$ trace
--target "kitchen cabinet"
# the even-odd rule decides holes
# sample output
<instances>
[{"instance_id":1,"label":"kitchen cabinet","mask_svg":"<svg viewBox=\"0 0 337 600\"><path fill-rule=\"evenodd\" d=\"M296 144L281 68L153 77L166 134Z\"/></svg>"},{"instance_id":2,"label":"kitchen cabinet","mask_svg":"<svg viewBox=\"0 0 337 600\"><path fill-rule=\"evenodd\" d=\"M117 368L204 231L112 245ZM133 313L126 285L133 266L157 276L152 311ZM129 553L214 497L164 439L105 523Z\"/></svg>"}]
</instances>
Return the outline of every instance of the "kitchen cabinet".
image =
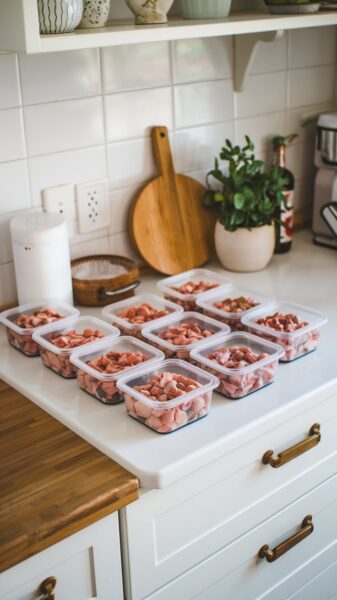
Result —
<instances>
[{"instance_id":1,"label":"kitchen cabinet","mask_svg":"<svg viewBox=\"0 0 337 600\"><path fill-rule=\"evenodd\" d=\"M0 4L0 51L17 51L31 54L111 46L115 46L175 40L232 35L236 36L235 89L239 92L242 88L257 45L261 42L271 42L280 37L285 30L333 25L337 25L337 11L330 11L313 14L285 15L277 16L269 14L262 0L250 0L242 5L250 5L250 10L240 10L231 14L229 18L222 20L186 20L172 15L167 25L155 26L135 26L133 20L115 20L110 22L107 27L100 29L78 29L69 34L51 35L40 35L39 30L38 8L36 0L3 0ZM240 0L234 0L233 9L240 8Z\"/></svg>"},{"instance_id":2,"label":"kitchen cabinet","mask_svg":"<svg viewBox=\"0 0 337 600\"><path fill-rule=\"evenodd\" d=\"M62 600L93 600L97 598L101 600L123 600L123 591L118 522L118 513L113 513L45 550L5 571L0 576L0 600L47 600L52 597L42 591L40 586L50 577L56 578L56 584L54 590L55 598Z\"/></svg>"}]
</instances>

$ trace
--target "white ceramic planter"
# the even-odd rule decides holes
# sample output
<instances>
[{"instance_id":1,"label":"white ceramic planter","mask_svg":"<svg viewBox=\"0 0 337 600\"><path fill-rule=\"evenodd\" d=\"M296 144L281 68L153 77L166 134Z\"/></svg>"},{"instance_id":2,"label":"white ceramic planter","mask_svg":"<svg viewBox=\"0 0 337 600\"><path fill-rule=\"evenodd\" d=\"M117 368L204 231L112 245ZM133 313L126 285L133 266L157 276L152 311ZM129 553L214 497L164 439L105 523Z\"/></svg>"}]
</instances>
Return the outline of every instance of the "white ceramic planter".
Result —
<instances>
[{"instance_id":1,"label":"white ceramic planter","mask_svg":"<svg viewBox=\"0 0 337 600\"><path fill-rule=\"evenodd\" d=\"M229 14L232 0L181 0L182 15L187 19L203 19L226 18Z\"/></svg>"},{"instance_id":2,"label":"white ceramic planter","mask_svg":"<svg viewBox=\"0 0 337 600\"><path fill-rule=\"evenodd\" d=\"M173 0L124 0L135 15L135 20L136 24L158 24L167 23L167 13L173 3Z\"/></svg>"},{"instance_id":3,"label":"white ceramic planter","mask_svg":"<svg viewBox=\"0 0 337 600\"><path fill-rule=\"evenodd\" d=\"M234 232L230 232L225 229L222 224L218 221L215 230L215 244L217 256L224 267L229 270L240 272L252 272L264 269L268 264L273 256L275 245L275 230L274 225L267 225L249 230L244 228L240 228Z\"/></svg>"},{"instance_id":4,"label":"white ceramic planter","mask_svg":"<svg viewBox=\"0 0 337 600\"><path fill-rule=\"evenodd\" d=\"M83 7L83 0L38 0L38 7L40 31L43 34L52 34L67 33L73 31L79 24L82 17Z\"/></svg>"},{"instance_id":5,"label":"white ceramic planter","mask_svg":"<svg viewBox=\"0 0 337 600\"><path fill-rule=\"evenodd\" d=\"M82 19L80 23L80 28L95 28L104 27L108 21L110 6L110 0L84 0L83 14Z\"/></svg>"}]
</instances>

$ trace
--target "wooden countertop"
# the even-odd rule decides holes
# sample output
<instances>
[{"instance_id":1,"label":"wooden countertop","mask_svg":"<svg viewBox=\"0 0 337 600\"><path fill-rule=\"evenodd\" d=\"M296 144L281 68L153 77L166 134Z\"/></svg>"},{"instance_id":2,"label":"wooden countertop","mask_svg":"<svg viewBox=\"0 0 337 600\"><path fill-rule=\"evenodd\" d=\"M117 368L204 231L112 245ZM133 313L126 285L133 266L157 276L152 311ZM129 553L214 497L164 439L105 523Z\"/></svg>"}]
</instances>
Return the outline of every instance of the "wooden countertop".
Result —
<instances>
[{"instance_id":1,"label":"wooden countertop","mask_svg":"<svg viewBox=\"0 0 337 600\"><path fill-rule=\"evenodd\" d=\"M0 572L5 570L92 523L128 504L138 498L138 480L126 470L82 439L16 391L0 380L0 427L1 443L0 466L1 479L0 490Z\"/></svg>"}]
</instances>

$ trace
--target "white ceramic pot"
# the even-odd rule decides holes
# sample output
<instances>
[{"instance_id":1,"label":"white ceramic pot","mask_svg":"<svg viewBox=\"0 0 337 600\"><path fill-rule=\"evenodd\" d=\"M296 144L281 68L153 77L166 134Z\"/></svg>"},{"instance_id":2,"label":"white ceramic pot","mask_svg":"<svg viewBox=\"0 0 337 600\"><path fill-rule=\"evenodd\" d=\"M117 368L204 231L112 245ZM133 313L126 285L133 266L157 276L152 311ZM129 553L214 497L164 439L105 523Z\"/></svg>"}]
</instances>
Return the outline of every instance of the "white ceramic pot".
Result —
<instances>
[{"instance_id":1,"label":"white ceramic pot","mask_svg":"<svg viewBox=\"0 0 337 600\"><path fill-rule=\"evenodd\" d=\"M215 230L215 244L217 256L224 267L229 270L240 272L252 272L264 269L268 264L273 256L275 245L275 229L274 225L267 225L251 229L240 228L233 232L228 232L218 220Z\"/></svg>"},{"instance_id":2,"label":"white ceramic pot","mask_svg":"<svg viewBox=\"0 0 337 600\"><path fill-rule=\"evenodd\" d=\"M38 0L38 7L40 31L43 34L52 34L67 33L73 31L79 24L82 17L83 7L83 0Z\"/></svg>"},{"instance_id":3,"label":"white ceramic pot","mask_svg":"<svg viewBox=\"0 0 337 600\"><path fill-rule=\"evenodd\" d=\"M135 20L136 24L158 24L167 23L167 13L173 3L173 0L124 0L135 15Z\"/></svg>"},{"instance_id":4,"label":"white ceramic pot","mask_svg":"<svg viewBox=\"0 0 337 600\"><path fill-rule=\"evenodd\" d=\"M205 19L226 18L229 14L232 0L181 0L182 15L187 19Z\"/></svg>"},{"instance_id":5,"label":"white ceramic pot","mask_svg":"<svg viewBox=\"0 0 337 600\"><path fill-rule=\"evenodd\" d=\"M108 20L110 8L110 0L84 0L83 14L82 19L80 23L80 28L95 28L104 27Z\"/></svg>"}]
</instances>

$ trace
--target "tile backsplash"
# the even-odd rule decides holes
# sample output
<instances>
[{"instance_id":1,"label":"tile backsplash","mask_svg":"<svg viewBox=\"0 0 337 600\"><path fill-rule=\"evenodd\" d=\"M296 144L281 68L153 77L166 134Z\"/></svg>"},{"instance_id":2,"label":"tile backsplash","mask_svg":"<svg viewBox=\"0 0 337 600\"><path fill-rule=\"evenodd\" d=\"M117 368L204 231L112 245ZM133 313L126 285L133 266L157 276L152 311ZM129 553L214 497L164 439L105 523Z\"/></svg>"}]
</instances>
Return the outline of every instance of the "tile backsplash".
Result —
<instances>
[{"instance_id":1,"label":"tile backsplash","mask_svg":"<svg viewBox=\"0 0 337 600\"><path fill-rule=\"evenodd\" d=\"M270 157L270 138L273 134L297 131L300 135L288 153L288 164L297 177L296 210L304 215L310 215L315 171L313 164L314 126L301 128L300 119L303 113L318 111L321 105L333 104L336 96L337 31L335 27L292 31L277 42L259 46L243 94L233 93L233 37L185 40L31 56L0 53L0 305L14 301L16 293L8 222L17 211L41 207L41 190L46 187L70 182L75 183L108 177L110 190L111 221L105 229L84 235L76 235L71 240L71 257L94 253L118 253L134 256L127 232L127 217L130 204L139 186L156 174L149 135L152 126L165 124L169 128L176 169L202 181L226 136L241 143L246 133L254 139L258 155Z\"/></svg>"}]
</instances>

